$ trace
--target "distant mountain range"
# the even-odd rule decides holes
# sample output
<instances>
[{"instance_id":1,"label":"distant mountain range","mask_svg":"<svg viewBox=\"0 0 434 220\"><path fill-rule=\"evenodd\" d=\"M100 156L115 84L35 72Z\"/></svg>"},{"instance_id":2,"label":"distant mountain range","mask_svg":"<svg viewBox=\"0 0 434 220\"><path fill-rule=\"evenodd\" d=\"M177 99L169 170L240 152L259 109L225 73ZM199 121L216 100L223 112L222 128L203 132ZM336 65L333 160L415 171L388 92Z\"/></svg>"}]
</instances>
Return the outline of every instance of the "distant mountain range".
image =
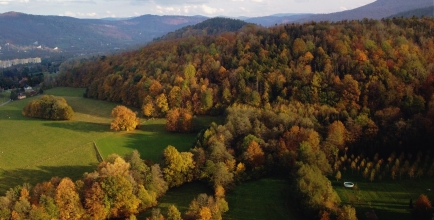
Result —
<instances>
[{"instance_id":1,"label":"distant mountain range","mask_svg":"<svg viewBox=\"0 0 434 220\"><path fill-rule=\"evenodd\" d=\"M61 52L65 54L85 54L103 52L111 50L122 49L136 45L142 45L153 40L155 38L159 37L188 25L194 25L209 18L201 16L167 16L145 15L125 20L87 19L81 19L59 16L48 16L32 15L14 12L0 14L0 56L0 60L13 57L26 57L26 54L41 54Z\"/></svg>"},{"instance_id":2,"label":"distant mountain range","mask_svg":"<svg viewBox=\"0 0 434 220\"><path fill-rule=\"evenodd\" d=\"M313 15L303 19L298 20L297 22L322 21L329 21L352 20L360 20L364 18L379 19L385 18L399 13L409 11L414 9L418 9L430 7L434 4L433 0L378 0L376 1L361 7L350 10L339 12L327 14L321 14Z\"/></svg>"},{"instance_id":3,"label":"distant mountain range","mask_svg":"<svg viewBox=\"0 0 434 220\"><path fill-rule=\"evenodd\" d=\"M247 22L252 23L258 24L264 26L272 26L278 24L295 22L296 21L307 18L315 14L275 14L277 15L273 15L260 17L241 19Z\"/></svg>"},{"instance_id":4,"label":"distant mountain range","mask_svg":"<svg viewBox=\"0 0 434 220\"><path fill-rule=\"evenodd\" d=\"M270 26L278 24L296 22L354 20L366 18L378 19L396 16L410 17L414 15L419 16L433 16L433 0L378 0L370 4L355 9L329 14L297 14L291 13L257 17L240 17L238 21L233 19L227 24L219 24L229 20L213 20L198 26L193 26L210 18L202 16L168 16L146 15L130 18L115 19L111 18L97 19L79 19L70 17L30 15L17 12L9 12L0 14L0 60L19 58L25 58L37 56L43 57L48 55L61 54L66 57L99 53L106 53L110 51L124 50L146 44L154 39L175 38L182 37L183 33L188 32L187 36L203 30L209 34L236 30L245 23L239 20L264 26Z\"/></svg>"},{"instance_id":5,"label":"distant mountain range","mask_svg":"<svg viewBox=\"0 0 434 220\"><path fill-rule=\"evenodd\" d=\"M389 16L389 18L398 17L411 17L415 16L416 17L429 16L433 17L434 15L434 6L429 6L431 7L427 7L415 9L408 11L398 13L391 16Z\"/></svg>"}]
</instances>

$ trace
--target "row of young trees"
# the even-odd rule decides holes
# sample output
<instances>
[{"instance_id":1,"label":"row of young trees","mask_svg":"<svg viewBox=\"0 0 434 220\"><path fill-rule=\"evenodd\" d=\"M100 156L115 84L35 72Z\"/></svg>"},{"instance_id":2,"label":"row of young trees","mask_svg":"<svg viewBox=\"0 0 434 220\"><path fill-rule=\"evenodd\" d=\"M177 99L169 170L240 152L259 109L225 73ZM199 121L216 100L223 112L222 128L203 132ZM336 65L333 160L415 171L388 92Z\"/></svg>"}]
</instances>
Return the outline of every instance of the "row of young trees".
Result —
<instances>
[{"instance_id":1,"label":"row of young trees","mask_svg":"<svg viewBox=\"0 0 434 220\"><path fill-rule=\"evenodd\" d=\"M427 177L430 178L434 176L434 162L431 157L431 151L427 150L425 153L419 152L415 155L409 153L406 155L402 152L399 156L392 153L387 159L381 158L376 153L370 160L370 157L359 156L355 157L354 155L349 156L345 155L342 156L335 162L334 167L336 173L335 175L337 179L340 179L342 172L349 172L356 173L371 181L387 179L397 180L398 179L408 178L410 179Z\"/></svg>"},{"instance_id":2,"label":"row of young trees","mask_svg":"<svg viewBox=\"0 0 434 220\"><path fill-rule=\"evenodd\" d=\"M57 120L69 120L73 117L74 113L72 107L68 105L65 99L61 97L57 97L50 95L43 95L39 100L35 100L31 101L23 108L22 113L25 116L36 118L48 119Z\"/></svg>"}]
</instances>

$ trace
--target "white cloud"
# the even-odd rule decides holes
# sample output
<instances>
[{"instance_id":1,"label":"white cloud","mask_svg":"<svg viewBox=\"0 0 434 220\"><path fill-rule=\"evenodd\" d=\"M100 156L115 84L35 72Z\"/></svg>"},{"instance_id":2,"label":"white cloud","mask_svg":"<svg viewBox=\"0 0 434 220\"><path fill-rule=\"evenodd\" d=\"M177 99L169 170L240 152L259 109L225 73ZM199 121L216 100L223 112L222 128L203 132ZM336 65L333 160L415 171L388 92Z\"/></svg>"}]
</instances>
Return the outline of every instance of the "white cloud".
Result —
<instances>
[{"instance_id":1,"label":"white cloud","mask_svg":"<svg viewBox=\"0 0 434 220\"><path fill-rule=\"evenodd\" d=\"M249 10L248 10L244 7L240 7L240 10L247 12L249 12Z\"/></svg>"},{"instance_id":2,"label":"white cloud","mask_svg":"<svg viewBox=\"0 0 434 220\"><path fill-rule=\"evenodd\" d=\"M220 12L220 13L225 11L223 10L225 9L219 8L213 8L209 6L205 5L201 5L201 8L204 13L212 15L210 14L214 14Z\"/></svg>"},{"instance_id":3,"label":"white cloud","mask_svg":"<svg viewBox=\"0 0 434 220\"><path fill-rule=\"evenodd\" d=\"M180 14L181 10L180 8L172 7L165 7L158 5L156 7L158 13L161 14Z\"/></svg>"},{"instance_id":4,"label":"white cloud","mask_svg":"<svg viewBox=\"0 0 434 220\"><path fill-rule=\"evenodd\" d=\"M184 5L186 4L191 5L208 3L210 1L206 0L185 0L181 1L177 0L134 0L132 1L145 3L148 2L153 2L154 4L161 5Z\"/></svg>"},{"instance_id":5,"label":"white cloud","mask_svg":"<svg viewBox=\"0 0 434 220\"><path fill-rule=\"evenodd\" d=\"M105 0L0 0L0 13L11 11L21 12L31 14L47 15L60 14L70 16L89 18L108 17L126 17L137 16L145 14L174 15L196 15L215 16L220 15L236 17L241 16L253 17L269 15L279 13L327 13L345 10L349 10L359 6L373 2L375 0L328 0L326 5L324 0L219 0L217 1L205 0Z\"/></svg>"},{"instance_id":6,"label":"white cloud","mask_svg":"<svg viewBox=\"0 0 434 220\"><path fill-rule=\"evenodd\" d=\"M86 16L91 17L96 17L98 14L94 12L90 13L86 13Z\"/></svg>"},{"instance_id":7,"label":"white cloud","mask_svg":"<svg viewBox=\"0 0 434 220\"><path fill-rule=\"evenodd\" d=\"M27 3L30 1L28 0L0 0L0 5L7 5L11 3L17 3L15 2L22 3Z\"/></svg>"},{"instance_id":8,"label":"white cloud","mask_svg":"<svg viewBox=\"0 0 434 220\"><path fill-rule=\"evenodd\" d=\"M68 11L67 11L62 14L59 15L63 16L75 17L77 15L75 13Z\"/></svg>"}]
</instances>

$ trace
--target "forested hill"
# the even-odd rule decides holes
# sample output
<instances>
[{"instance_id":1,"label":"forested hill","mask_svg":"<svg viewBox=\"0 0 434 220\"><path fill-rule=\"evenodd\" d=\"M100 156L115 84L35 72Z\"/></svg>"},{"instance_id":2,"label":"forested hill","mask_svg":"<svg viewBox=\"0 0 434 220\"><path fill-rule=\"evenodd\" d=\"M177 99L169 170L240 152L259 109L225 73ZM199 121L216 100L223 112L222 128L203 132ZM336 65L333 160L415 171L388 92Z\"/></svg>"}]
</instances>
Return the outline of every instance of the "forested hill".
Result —
<instances>
[{"instance_id":1,"label":"forested hill","mask_svg":"<svg viewBox=\"0 0 434 220\"><path fill-rule=\"evenodd\" d=\"M410 18L414 16L419 17L425 16L426 17L433 17L434 15L434 6L432 6L428 7L420 8L395 14L389 17L389 18L398 17L403 17Z\"/></svg>"},{"instance_id":2,"label":"forested hill","mask_svg":"<svg viewBox=\"0 0 434 220\"><path fill-rule=\"evenodd\" d=\"M339 12L327 14L322 14L314 15L310 17L304 19L300 19L299 22L318 21L329 21L352 20L360 20L365 18L372 19L379 19L386 18L390 16L398 13L420 8L428 7L433 6L433 0L410 0L412 1L404 0L376 0L376 1L361 7L350 10Z\"/></svg>"},{"instance_id":3,"label":"forested hill","mask_svg":"<svg viewBox=\"0 0 434 220\"><path fill-rule=\"evenodd\" d=\"M214 18L208 19L204 21L194 25L190 25L169 33L159 38L155 39L157 41L173 39L190 37L191 36L214 35L220 34L226 32L233 32L238 30L248 23L241 20L221 17Z\"/></svg>"},{"instance_id":4,"label":"forested hill","mask_svg":"<svg viewBox=\"0 0 434 220\"><path fill-rule=\"evenodd\" d=\"M0 13L0 30L5 30L0 35L0 45L8 45L7 50L3 50L0 56L3 59L8 58L12 59L22 56L17 52L26 50L27 54L43 54L57 53L62 51L63 55L104 52L112 50L115 48L122 49L138 44L142 45L151 41L155 38L188 25L198 24L208 18L201 16L167 16L145 15L129 19L121 20L85 19L79 19L70 17L58 16L47 16L33 15L16 12ZM58 50L53 50L56 46Z\"/></svg>"},{"instance_id":5,"label":"forested hill","mask_svg":"<svg viewBox=\"0 0 434 220\"><path fill-rule=\"evenodd\" d=\"M359 144L364 147L360 151L370 152L381 149L388 153L392 150L401 150L413 145L413 150L426 148L433 141L434 87L434 18L412 19L400 19L370 20L329 23L315 23L283 25L266 29L249 25L239 31L215 36L193 37L156 43L136 51L108 57L96 57L94 61L84 62L80 60L63 64L59 84L77 87L88 87L87 97L111 101L141 108L146 116L163 117L169 109L184 108L195 114L221 114L226 107L236 103L268 108L287 102L310 104L320 126L326 126L338 118L353 130L351 134L360 138L368 133ZM354 128L354 123L361 125Z\"/></svg>"},{"instance_id":6,"label":"forested hill","mask_svg":"<svg viewBox=\"0 0 434 220\"><path fill-rule=\"evenodd\" d=\"M242 19L247 22L261 25L266 27L271 26L273 26L277 24L291 23L311 16L315 14L304 13L300 13L302 14L280 14L265 16L261 17L257 17Z\"/></svg>"}]
</instances>

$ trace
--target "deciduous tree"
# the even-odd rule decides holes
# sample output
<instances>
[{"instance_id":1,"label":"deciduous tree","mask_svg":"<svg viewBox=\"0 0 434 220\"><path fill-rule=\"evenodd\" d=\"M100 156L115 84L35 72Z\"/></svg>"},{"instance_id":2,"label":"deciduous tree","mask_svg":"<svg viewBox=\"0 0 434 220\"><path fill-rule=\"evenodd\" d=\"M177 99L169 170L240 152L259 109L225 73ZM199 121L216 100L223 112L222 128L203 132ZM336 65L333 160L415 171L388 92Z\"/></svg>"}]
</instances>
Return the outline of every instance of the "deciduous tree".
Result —
<instances>
[{"instance_id":1,"label":"deciduous tree","mask_svg":"<svg viewBox=\"0 0 434 220\"><path fill-rule=\"evenodd\" d=\"M113 109L111 113L111 116L115 118L111 123L110 129L117 131L130 131L136 129L136 128L139 124L139 119L133 111L124 106L119 105Z\"/></svg>"}]
</instances>

